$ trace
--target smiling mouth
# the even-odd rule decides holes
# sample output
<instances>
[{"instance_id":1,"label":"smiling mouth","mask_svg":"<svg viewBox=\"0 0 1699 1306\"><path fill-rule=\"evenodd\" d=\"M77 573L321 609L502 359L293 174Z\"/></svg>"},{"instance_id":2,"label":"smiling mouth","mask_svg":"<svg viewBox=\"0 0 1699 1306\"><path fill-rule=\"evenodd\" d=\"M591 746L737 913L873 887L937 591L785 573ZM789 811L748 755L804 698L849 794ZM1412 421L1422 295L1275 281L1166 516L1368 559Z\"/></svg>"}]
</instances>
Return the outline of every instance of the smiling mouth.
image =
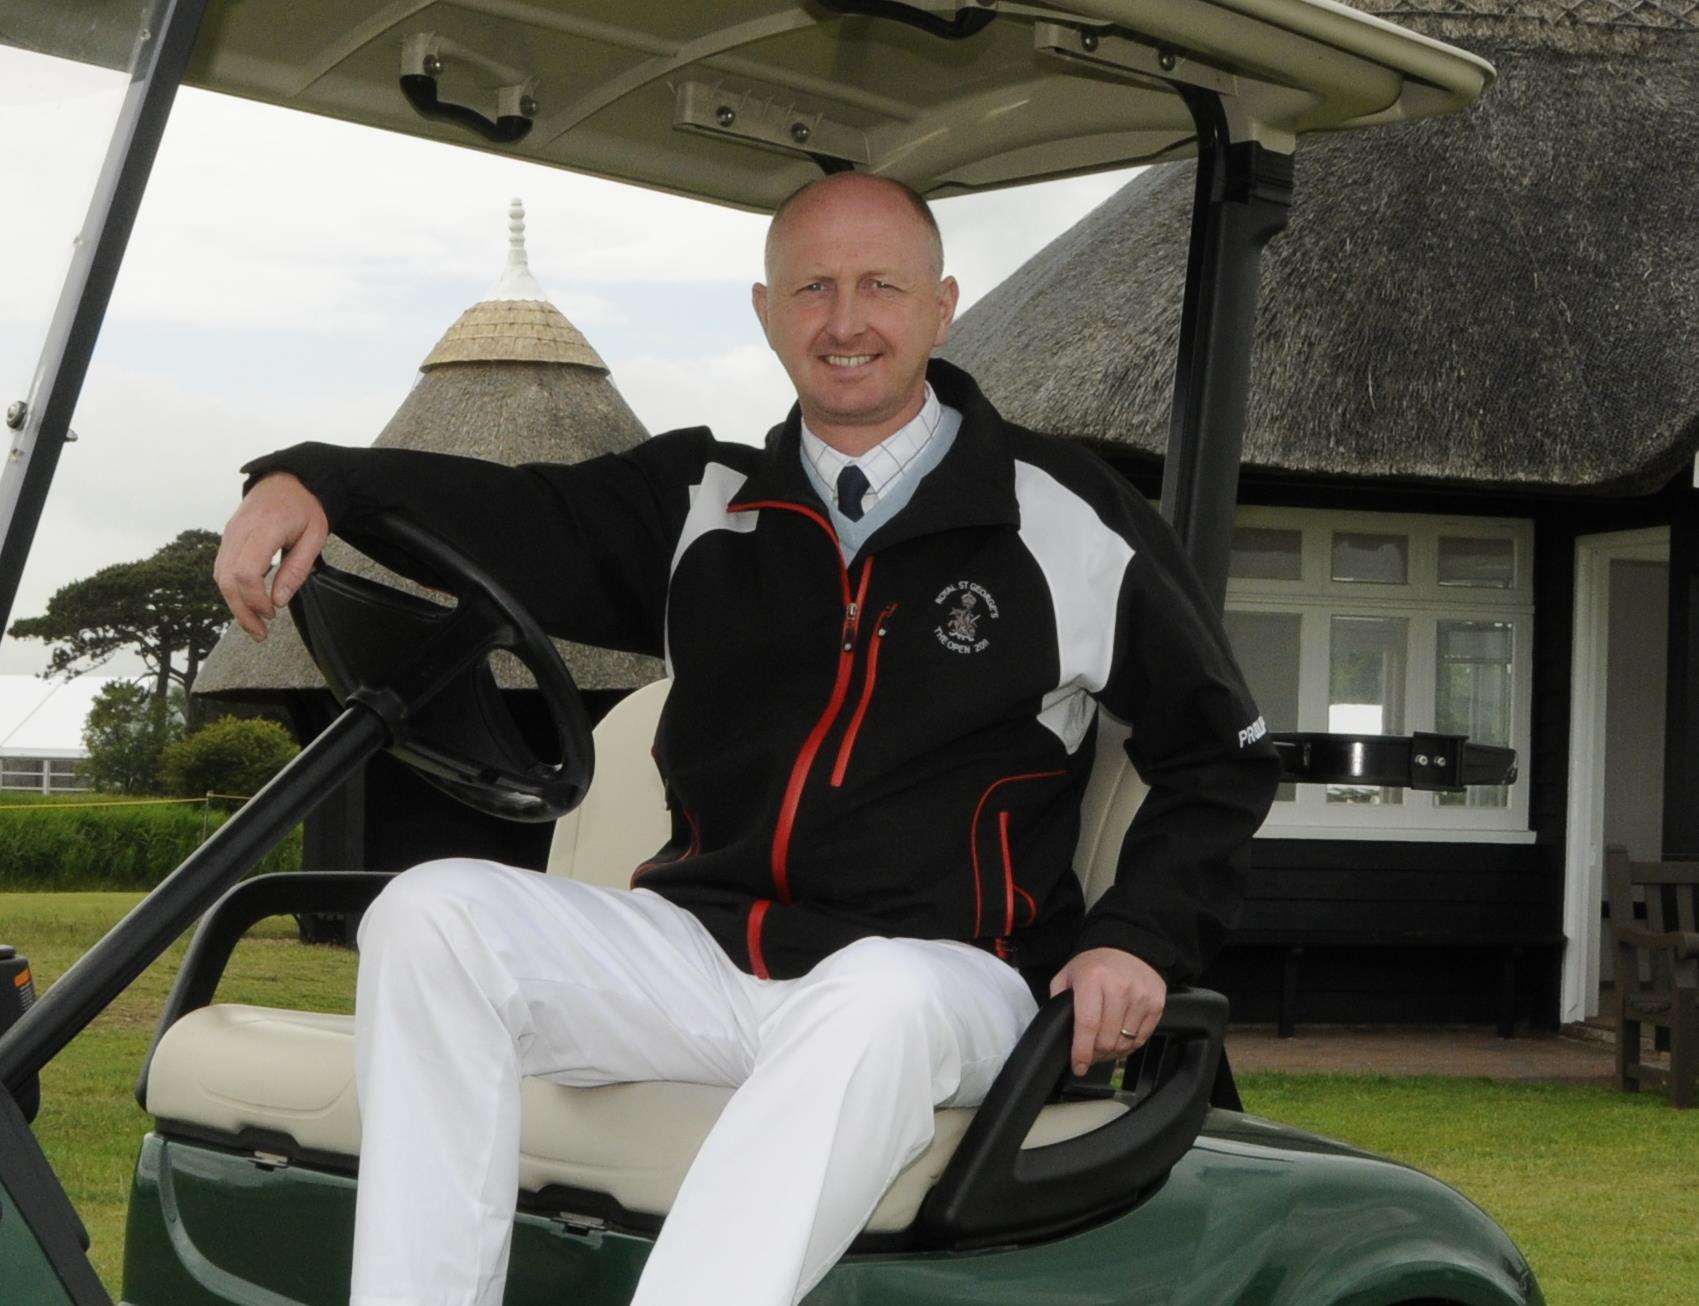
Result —
<instances>
[{"instance_id":1,"label":"smiling mouth","mask_svg":"<svg viewBox=\"0 0 1699 1306\"><path fill-rule=\"evenodd\" d=\"M867 365L873 362L879 355L875 354L833 354L821 356L826 363L835 369L846 370L853 370Z\"/></svg>"}]
</instances>

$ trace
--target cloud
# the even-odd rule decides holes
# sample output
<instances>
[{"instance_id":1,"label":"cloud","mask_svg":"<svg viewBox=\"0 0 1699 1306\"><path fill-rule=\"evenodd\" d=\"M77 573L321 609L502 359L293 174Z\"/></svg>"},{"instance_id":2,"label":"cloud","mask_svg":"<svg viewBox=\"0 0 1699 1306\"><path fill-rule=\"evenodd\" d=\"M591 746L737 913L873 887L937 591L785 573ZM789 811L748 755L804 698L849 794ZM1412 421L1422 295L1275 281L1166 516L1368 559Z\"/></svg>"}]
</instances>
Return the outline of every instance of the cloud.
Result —
<instances>
[{"instance_id":1,"label":"cloud","mask_svg":"<svg viewBox=\"0 0 1699 1306\"><path fill-rule=\"evenodd\" d=\"M621 360L613 369L613 379L647 428L654 433L689 425L709 425L719 439L759 444L771 426L783 420L796 398L785 374L772 352L762 344L739 346L724 352L683 360L650 355Z\"/></svg>"}]
</instances>

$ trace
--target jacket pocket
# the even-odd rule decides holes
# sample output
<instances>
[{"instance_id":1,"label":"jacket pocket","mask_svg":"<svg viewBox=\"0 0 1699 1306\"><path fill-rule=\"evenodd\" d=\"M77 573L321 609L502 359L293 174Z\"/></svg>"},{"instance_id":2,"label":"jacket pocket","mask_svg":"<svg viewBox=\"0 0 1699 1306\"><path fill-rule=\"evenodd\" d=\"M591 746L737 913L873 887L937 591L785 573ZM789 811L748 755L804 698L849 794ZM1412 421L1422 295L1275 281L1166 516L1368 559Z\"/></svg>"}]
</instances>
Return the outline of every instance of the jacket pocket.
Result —
<instances>
[{"instance_id":1,"label":"jacket pocket","mask_svg":"<svg viewBox=\"0 0 1699 1306\"><path fill-rule=\"evenodd\" d=\"M999 845L1004 881L1004 935L1012 933L1017 925L1031 925L1036 919L1036 903L1029 893L1020 886L1016 877L1010 837L1010 811L1005 808L998 812Z\"/></svg>"},{"instance_id":2,"label":"jacket pocket","mask_svg":"<svg viewBox=\"0 0 1699 1306\"><path fill-rule=\"evenodd\" d=\"M1036 903L1017 880L1012 827L1017 806L1011 802L1018 785L1061 777L1063 770L1019 773L996 779L983 791L977 803L970 828L970 862L973 878L972 916L970 937L1004 939L1020 926L1031 923L1036 917Z\"/></svg>"}]
</instances>

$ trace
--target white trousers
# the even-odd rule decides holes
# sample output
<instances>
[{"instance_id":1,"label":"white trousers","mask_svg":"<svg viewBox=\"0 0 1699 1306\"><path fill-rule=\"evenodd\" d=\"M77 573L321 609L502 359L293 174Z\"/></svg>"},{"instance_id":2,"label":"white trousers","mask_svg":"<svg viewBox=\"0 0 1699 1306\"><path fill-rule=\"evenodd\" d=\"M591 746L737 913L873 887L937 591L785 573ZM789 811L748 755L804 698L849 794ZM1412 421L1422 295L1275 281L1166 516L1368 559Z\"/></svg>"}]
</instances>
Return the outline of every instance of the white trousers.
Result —
<instances>
[{"instance_id":1,"label":"white trousers","mask_svg":"<svg viewBox=\"0 0 1699 1306\"><path fill-rule=\"evenodd\" d=\"M625 891L458 857L415 866L384 888L362 920L356 1003L356 1083L362 1123L351 1306L499 1306L503 1296L517 1195L520 1077L534 1076L573 1086L660 1078L737 1088L689 1170L632 1298L634 1306L791 1306L820 1280L862 1228L893 1179L932 1139L934 1105L978 1105L1037 1006L1016 969L986 951L955 941L868 937L841 949L796 980L759 979L737 968L695 916L647 889Z\"/></svg>"}]
</instances>

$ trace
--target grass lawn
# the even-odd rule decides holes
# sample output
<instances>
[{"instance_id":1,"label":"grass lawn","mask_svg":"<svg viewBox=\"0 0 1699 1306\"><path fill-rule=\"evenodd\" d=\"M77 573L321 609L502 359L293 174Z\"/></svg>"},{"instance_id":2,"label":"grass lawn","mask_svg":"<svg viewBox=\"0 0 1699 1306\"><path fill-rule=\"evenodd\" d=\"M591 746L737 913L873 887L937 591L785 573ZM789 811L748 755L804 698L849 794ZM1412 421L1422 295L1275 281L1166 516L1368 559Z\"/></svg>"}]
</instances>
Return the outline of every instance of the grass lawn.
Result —
<instances>
[{"instance_id":1,"label":"grass lawn","mask_svg":"<svg viewBox=\"0 0 1699 1306\"><path fill-rule=\"evenodd\" d=\"M1599 1087L1492 1083L1484 1080L1262 1074L1242 1076L1241 1089L1253 1111L1405 1160L1459 1187L1495 1217L1526 1251L1553 1306L1699 1301L1699 1112L1676 1113L1660 1095L1623 1096ZM92 1233L94 1263L115 1296L121 1278L124 1208L136 1146L149 1121L130 1095L158 1013L185 946L180 942L67 1049L46 1071L37 1134ZM291 920L268 921L238 950L219 999L339 1011L351 1010L355 960L346 950L299 945ZM0 893L0 938L28 956L43 988L139 899L130 893Z\"/></svg>"}]
</instances>

